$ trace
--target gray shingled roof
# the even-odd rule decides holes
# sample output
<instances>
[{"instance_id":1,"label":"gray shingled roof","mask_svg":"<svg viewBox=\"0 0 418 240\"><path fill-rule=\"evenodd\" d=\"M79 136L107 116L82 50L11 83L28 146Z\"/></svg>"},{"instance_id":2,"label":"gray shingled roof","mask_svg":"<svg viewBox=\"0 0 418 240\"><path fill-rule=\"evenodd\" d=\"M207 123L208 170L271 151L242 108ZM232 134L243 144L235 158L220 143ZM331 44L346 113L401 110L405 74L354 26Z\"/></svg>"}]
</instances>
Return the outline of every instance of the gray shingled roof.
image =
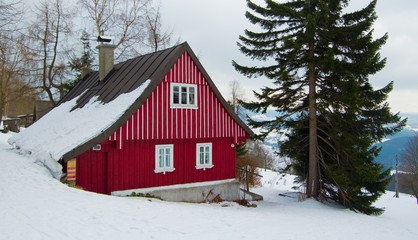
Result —
<instances>
[{"instance_id":1,"label":"gray shingled roof","mask_svg":"<svg viewBox=\"0 0 418 240\"><path fill-rule=\"evenodd\" d=\"M252 134L252 132L244 122L234 113L232 109L222 96L188 44L185 42L171 48L144 55L138 57L115 65L114 67L101 83L99 80L99 76L98 72L93 72L78 84L76 85L74 89L65 96L60 103L63 103L81 95L75 108L81 108L93 97L98 96L98 99L106 103L110 102L122 94L130 92L138 87L150 78L151 82L143 93L123 115L120 119L107 129L103 129L102 133L85 144L81 145L64 155L63 158L66 161L77 156L97 144L105 140L125 123L129 118L146 100L151 93L159 84L172 67L185 51L189 54L200 70L218 98L231 115L248 133Z\"/></svg>"}]
</instances>

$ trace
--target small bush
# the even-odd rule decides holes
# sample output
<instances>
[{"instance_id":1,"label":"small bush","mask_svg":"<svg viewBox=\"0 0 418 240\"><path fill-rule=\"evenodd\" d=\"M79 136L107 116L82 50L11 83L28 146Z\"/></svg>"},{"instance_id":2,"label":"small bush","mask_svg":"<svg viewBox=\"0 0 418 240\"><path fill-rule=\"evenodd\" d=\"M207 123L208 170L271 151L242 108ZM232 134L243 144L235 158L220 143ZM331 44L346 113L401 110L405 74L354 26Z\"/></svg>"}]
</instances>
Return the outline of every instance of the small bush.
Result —
<instances>
[{"instance_id":1,"label":"small bush","mask_svg":"<svg viewBox=\"0 0 418 240\"><path fill-rule=\"evenodd\" d=\"M258 167L257 163L254 159L249 156L246 155L238 158L237 159L236 165L237 169L236 175L237 177L239 182L244 185L249 184L249 186L253 187L257 186L261 186L261 179L258 175Z\"/></svg>"},{"instance_id":2,"label":"small bush","mask_svg":"<svg viewBox=\"0 0 418 240\"><path fill-rule=\"evenodd\" d=\"M130 194L126 196L129 197L137 197L150 198L162 200L164 200L160 198L160 197L152 195L148 193L139 193L133 192Z\"/></svg>"}]
</instances>

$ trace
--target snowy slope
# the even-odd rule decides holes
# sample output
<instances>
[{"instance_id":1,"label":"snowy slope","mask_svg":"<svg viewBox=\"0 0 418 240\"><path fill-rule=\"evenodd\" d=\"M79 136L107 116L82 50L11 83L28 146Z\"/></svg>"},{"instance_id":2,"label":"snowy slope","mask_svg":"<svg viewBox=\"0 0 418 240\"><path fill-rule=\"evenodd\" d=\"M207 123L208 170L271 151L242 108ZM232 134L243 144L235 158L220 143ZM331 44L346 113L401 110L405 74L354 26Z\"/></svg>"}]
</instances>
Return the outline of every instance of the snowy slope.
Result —
<instances>
[{"instance_id":1,"label":"snowy slope","mask_svg":"<svg viewBox=\"0 0 418 240\"><path fill-rule=\"evenodd\" d=\"M380 239L416 239L418 232L416 225L418 210L415 199L405 195L398 199L393 198L393 193L388 193L378 201L377 206L386 207L386 212L381 216L376 217L357 214L345 209L324 205L314 201L299 202L295 197L278 197L279 193L288 192L292 185L291 176L282 177L275 172L260 172L265 176L262 181L265 186L253 190L264 195L266 201L258 203L256 208L247 208L232 204L197 204L164 202L152 199L115 197L86 192L67 187L53 178L45 167L36 164L30 159L15 153L6 142L8 135L0 134L0 239L173 239L326 239Z\"/></svg>"}]
</instances>

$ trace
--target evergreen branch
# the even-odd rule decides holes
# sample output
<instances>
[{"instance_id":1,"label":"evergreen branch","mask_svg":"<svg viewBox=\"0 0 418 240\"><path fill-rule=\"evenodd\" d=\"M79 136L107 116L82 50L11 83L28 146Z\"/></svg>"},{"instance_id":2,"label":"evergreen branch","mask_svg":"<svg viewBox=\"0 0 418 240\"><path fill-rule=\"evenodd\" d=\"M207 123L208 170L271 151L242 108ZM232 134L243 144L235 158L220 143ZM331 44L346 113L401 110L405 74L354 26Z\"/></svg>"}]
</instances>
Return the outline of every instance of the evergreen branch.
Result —
<instances>
[{"instance_id":1,"label":"evergreen branch","mask_svg":"<svg viewBox=\"0 0 418 240\"><path fill-rule=\"evenodd\" d=\"M261 76L262 75L269 72L274 71L274 70L276 67L276 66L258 67L251 67L243 66L238 64L234 61L232 61L232 64L236 70L249 77Z\"/></svg>"}]
</instances>

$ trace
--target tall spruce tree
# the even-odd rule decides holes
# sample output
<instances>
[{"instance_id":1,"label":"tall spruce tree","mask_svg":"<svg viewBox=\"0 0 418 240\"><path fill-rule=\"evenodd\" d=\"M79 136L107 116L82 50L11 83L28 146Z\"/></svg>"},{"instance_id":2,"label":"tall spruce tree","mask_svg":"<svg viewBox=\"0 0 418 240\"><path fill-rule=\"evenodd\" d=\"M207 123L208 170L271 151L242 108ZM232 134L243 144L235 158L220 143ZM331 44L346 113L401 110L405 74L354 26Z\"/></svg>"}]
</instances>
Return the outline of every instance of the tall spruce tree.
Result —
<instances>
[{"instance_id":1,"label":"tall spruce tree","mask_svg":"<svg viewBox=\"0 0 418 240\"><path fill-rule=\"evenodd\" d=\"M375 91L369 82L369 76L374 74L384 67L386 60L380 57L379 50L386 41L387 35L374 40L372 27L376 17L375 8L377 0L372 1L364 8L347 14L348 0L297 0L281 3L271 0L265 0L265 5L261 6L247 0L247 4L250 10L246 12L246 16L252 24L258 25L260 32L245 30L245 36L240 36L238 45L242 53L261 64L257 66L245 66L232 61L236 70L249 77L265 77L273 81L275 87L265 87L259 92L255 92L256 101L244 103L245 108L264 113L268 108L274 108L280 113L274 120L257 122L250 119L250 124L254 127L261 127L265 130L259 137L264 137L270 132L284 128L291 129L288 141L280 146L282 154L293 158L294 168L306 185L306 197L334 200L351 209L369 214L379 214L383 210L370 206L383 193L388 180L388 171L382 172L382 166L373 161L381 149L372 146L376 142L382 140L384 136L401 130L407 120L401 120L399 114L392 114L386 101L388 93L392 90L393 82Z\"/></svg>"}]
</instances>

